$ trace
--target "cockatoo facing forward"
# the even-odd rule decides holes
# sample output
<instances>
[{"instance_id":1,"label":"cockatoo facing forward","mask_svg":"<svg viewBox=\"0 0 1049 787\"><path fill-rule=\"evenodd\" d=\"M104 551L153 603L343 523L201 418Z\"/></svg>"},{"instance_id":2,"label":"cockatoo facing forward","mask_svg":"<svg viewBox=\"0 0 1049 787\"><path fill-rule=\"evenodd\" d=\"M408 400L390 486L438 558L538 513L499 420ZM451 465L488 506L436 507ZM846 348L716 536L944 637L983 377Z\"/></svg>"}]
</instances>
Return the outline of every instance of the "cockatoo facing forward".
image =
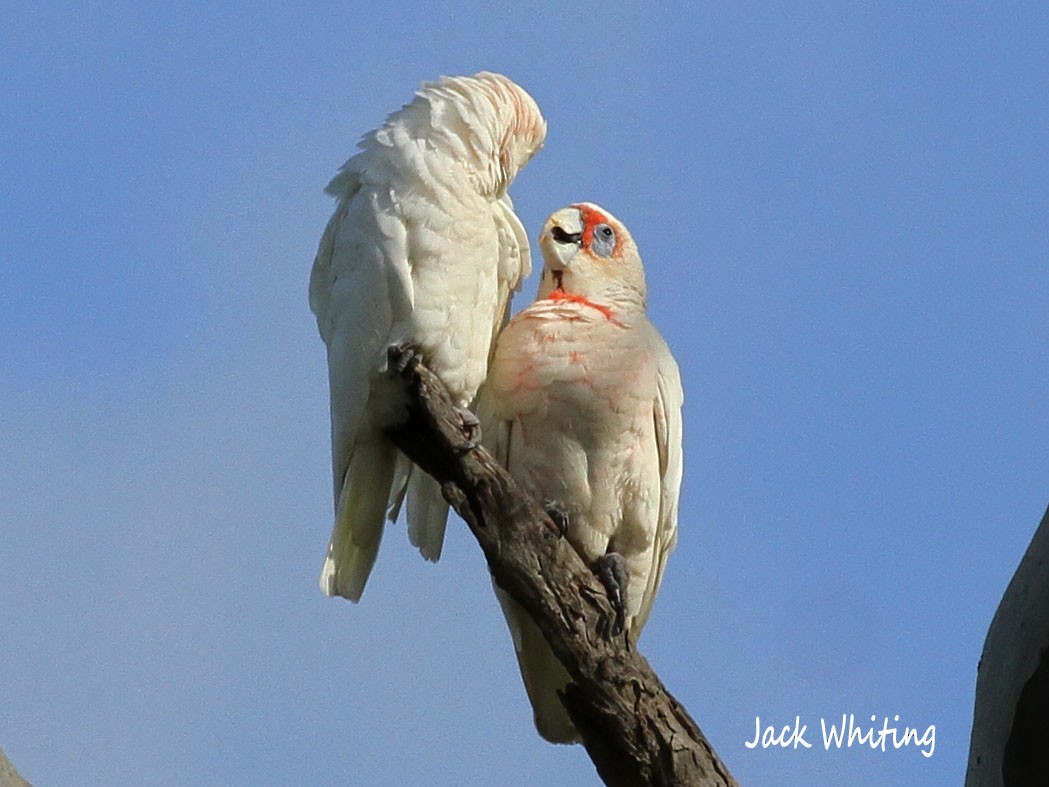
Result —
<instances>
[{"instance_id":1,"label":"cockatoo facing forward","mask_svg":"<svg viewBox=\"0 0 1049 787\"><path fill-rule=\"evenodd\" d=\"M536 301L512 319L500 335L479 406L483 442L519 482L540 500L556 502L567 516L566 537L584 560L603 574L614 564L626 578L622 606L626 632L633 642L648 617L668 556L676 542L678 498L682 472L682 392L678 368L664 340L645 314L646 289L640 255L627 229L604 209L587 202L556 211L547 221L538 240L545 263ZM529 615L497 586L496 591L511 630L522 676L541 736L555 742L575 742L579 736L556 693L569 679Z\"/></svg>"},{"instance_id":2,"label":"cockatoo facing forward","mask_svg":"<svg viewBox=\"0 0 1049 787\"><path fill-rule=\"evenodd\" d=\"M323 592L358 601L376 558L387 512L393 520L406 493L410 539L428 560L439 559L448 509L436 482L406 460L382 432L406 416L401 389L386 375L387 349L391 344L411 343L464 409L471 405L486 374L494 337L505 322L511 294L531 269L527 236L507 194L507 186L543 143L547 127L533 98L505 76L484 72L471 77L446 78L424 85L413 100L362 139L359 152L347 162L325 190L339 200L321 240L310 278L309 301L327 349L330 386L332 457L336 515L334 527L320 582Z\"/></svg>"}]
</instances>

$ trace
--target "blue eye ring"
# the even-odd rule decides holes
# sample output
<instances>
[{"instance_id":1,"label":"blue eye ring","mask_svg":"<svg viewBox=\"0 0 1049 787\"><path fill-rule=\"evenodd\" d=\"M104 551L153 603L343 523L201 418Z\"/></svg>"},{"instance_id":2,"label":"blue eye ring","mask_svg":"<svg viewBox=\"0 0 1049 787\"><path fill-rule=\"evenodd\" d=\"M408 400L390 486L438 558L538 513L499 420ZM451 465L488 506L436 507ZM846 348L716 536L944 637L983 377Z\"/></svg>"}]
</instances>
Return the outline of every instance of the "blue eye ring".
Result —
<instances>
[{"instance_id":1,"label":"blue eye ring","mask_svg":"<svg viewBox=\"0 0 1049 787\"><path fill-rule=\"evenodd\" d=\"M608 224L604 223L600 223L594 227L591 245L593 252L599 256L607 258L611 256L616 246L616 237L614 229Z\"/></svg>"}]
</instances>

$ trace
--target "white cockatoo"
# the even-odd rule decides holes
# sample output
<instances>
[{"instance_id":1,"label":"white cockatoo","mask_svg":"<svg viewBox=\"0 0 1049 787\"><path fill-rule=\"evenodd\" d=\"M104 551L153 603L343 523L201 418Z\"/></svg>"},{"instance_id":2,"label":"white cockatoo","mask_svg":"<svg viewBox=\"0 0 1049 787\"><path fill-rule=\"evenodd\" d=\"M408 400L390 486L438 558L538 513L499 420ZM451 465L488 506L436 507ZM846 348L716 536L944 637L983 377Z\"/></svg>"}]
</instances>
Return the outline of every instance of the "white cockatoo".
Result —
<instances>
[{"instance_id":1,"label":"white cockatoo","mask_svg":"<svg viewBox=\"0 0 1049 787\"><path fill-rule=\"evenodd\" d=\"M405 418L403 393L386 372L388 346L409 343L445 384L461 408L471 407L486 374L495 337L507 318L510 296L531 269L528 238L507 194L509 184L545 141L546 124L533 98L509 78L484 71L471 77L445 78L423 85L411 102L389 116L381 127L363 136L358 153L348 160L325 190L339 201L322 237L310 277L309 300L328 353L335 522L320 581L323 592L358 601L374 563L387 515L394 520L406 494L409 538L427 559L437 561L441 551L448 508L435 481L410 463L384 435L383 429Z\"/></svg>"},{"instance_id":2,"label":"white cockatoo","mask_svg":"<svg viewBox=\"0 0 1049 787\"><path fill-rule=\"evenodd\" d=\"M565 517L566 539L605 582L629 638L635 640L652 607L668 555L676 544L679 489L682 475L682 391L678 367L660 333L646 317L646 285L639 251L625 227L600 206L583 202L552 213L538 238L545 264L536 301L513 318L500 335L479 406L483 443L525 489ZM568 674L553 654L535 623L509 595L495 586L513 637L520 669L541 736L553 742L576 742L579 736L556 693L568 683Z\"/></svg>"}]
</instances>

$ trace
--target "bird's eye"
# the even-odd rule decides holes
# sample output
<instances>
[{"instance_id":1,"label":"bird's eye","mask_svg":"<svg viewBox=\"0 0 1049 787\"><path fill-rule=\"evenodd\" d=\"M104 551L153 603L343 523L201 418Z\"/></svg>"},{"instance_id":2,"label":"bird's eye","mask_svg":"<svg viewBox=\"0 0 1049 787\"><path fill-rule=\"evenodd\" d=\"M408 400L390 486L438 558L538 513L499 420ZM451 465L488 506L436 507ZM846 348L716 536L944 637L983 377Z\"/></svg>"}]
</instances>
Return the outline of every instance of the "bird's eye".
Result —
<instances>
[{"instance_id":1,"label":"bird's eye","mask_svg":"<svg viewBox=\"0 0 1049 787\"><path fill-rule=\"evenodd\" d=\"M597 225L594 230L592 244L592 249L595 254L604 257L610 257L615 249L615 231L610 225L602 223Z\"/></svg>"}]
</instances>

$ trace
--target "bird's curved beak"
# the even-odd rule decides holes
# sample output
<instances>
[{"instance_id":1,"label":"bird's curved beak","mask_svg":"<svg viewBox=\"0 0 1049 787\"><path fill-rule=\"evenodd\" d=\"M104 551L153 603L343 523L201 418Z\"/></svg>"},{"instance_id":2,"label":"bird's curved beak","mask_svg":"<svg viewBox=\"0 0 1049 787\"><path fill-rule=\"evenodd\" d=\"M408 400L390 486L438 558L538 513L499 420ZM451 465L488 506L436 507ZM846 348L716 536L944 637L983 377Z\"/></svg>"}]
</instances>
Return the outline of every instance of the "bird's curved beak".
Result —
<instances>
[{"instance_id":1,"label":"bird's curved beak","mask_svg":"<svg viewBox=\"0 0 1049 787\"><path fill-rule=\"evenodd\" d=\"M582 237L582 232L569 233L559 226L554 226L551 230L551 236L554 242L561 244L579 244Z\"/></svg>"},{"instance_id":2,"label":"bird's curved beak","mask_svg":"<svg viewBox=\"0 0 1049 787\"><path fill-rule=\"evenodd\" d=\"M572 260L581 248L583 224L579 210L574 208L566 208L556 212L549 217L540 236L539 243L547 267L554 271L562 271L569 267Z\"/></svg>"}]
</instances>

